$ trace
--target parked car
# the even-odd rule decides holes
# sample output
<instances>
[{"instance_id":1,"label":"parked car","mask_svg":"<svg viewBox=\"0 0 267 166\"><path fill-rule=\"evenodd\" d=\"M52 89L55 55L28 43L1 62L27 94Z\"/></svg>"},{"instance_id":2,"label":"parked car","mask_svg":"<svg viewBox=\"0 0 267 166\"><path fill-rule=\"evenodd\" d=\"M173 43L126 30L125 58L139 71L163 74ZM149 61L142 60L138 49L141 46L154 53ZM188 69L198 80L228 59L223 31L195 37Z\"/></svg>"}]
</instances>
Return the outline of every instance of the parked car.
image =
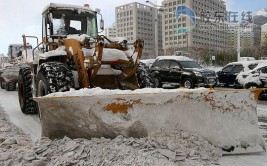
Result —
<instances>
[{"instance_id":1,"label":"parked car","mask_svg":"<svg viewBox=\"0 0 267 166\"><path fill-rule=\"evenodd\" d=\"M255 61L255 58L253 57L240 57L239 60L240 62L243 61L241 62L246 61Z\"/></svg>"},{"instance_id":2,"label":"parked car","mask_svg":"<svg viewBox=\"0 0 267 166\"><path fill-rule=\"evenodd\" d=\"M148 66L150 68L153 63L154 63L156 59L143 59L139 61L142 62Z\"/></svg>"},{"instance_id":3,"label":"parked car","mask_svg":"<svg viewBox=\"0 0 267 166\"><path fill-rule=\"evenodd\" d=\"M267 87L267 63L262 63L257 66L257 67L252 70L245 72L240 72L242 73L238 74L237 79L236 79L239 84L245 88L262 88Z\"/></svg>"},{"instance_id":4,"label":"parked car","mask_svg":"<svg viewBox=\"0 0 267 166\"><path fill-rule=\"evenodd\" d=\"M267 60L266 63L261 63L256 67L252 70L246 72L242 72L237 76L236 81L239 86L239 87L248 89L253 88L267 88ZM262 99L267 99L267 92L266 90L262 90L260 95L259 97L260 101Z\"/></svg>"},{"instance_id":5,"label":"parked car","mask_svg":"<svg viewBox=\"0 0 267 166\"><path fill-rule=\"evenodd\" d=\"M218 78L218 85L222 86L226 86L226 87L230 86L234 86L235 85L235 81L238 74L242 71L246 71L254 69L258 64L260 62L256 61L244 61L242 62L235 62L229 63L221 70L216 73Z\"/></svg>"},{"instance_id":6,"label":"parked car","mask_svg":"<svg viewBox=\"0 0 267 166\"><path fill-rule=\"evenodd\" d=\"M191 59L187 57L183 56L159 56L155 61L150 68L150 74L153 81L154 87L162 87L163 84L169 84L177 86L183 86L186 88L192 88L196 87L205 86L210 87L215 85L216 83L216 75L214 71L207 69L201 67L198 63Z\"/></svg>"}]
</instances>

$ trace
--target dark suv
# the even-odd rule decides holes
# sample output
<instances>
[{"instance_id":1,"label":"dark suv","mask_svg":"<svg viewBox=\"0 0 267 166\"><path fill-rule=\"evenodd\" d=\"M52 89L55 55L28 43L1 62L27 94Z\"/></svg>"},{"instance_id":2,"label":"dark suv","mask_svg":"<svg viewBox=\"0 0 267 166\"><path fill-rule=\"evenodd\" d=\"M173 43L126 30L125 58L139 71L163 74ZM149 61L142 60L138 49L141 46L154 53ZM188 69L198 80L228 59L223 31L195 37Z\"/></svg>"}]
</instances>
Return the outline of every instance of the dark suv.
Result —
<instances>
[{"instance_id":1,"label":"dark suv","mask_svg":"<svg viewBox=\"0 0 267 166\"><path fill-rule=\"evenodd\" d=\"M214 71L207 69L202 68L198 63L187 57L181 56L161 56L163 57L158 57L156 60L152 65L150 69L150 74L153 80L154 86L155 87L162 87L162 85L166 83L174 85L183 86L186 88L190 89L196 87L204 86L209 87L213 87L216 83L216 75Z\"/></svg>"}]
</instances>

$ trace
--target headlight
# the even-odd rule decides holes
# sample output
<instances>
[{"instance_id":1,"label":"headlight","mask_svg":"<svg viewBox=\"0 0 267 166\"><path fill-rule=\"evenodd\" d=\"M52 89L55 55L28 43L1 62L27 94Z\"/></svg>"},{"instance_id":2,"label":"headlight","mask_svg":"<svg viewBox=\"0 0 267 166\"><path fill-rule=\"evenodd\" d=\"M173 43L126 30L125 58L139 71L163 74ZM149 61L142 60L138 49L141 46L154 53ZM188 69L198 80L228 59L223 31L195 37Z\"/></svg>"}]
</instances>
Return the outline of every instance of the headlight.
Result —
<instances>
[{"instance_id":1,"label":"headlight","mask_svg":"<svg viewBox=\"0 0 267 166\"><path fill-rule=\"evenodd\" d=\"M249 75L242 75L243 78L245 78Z\"/></svg>"},{"instance_id":2,"label":"headlight","mask_svg":"<svg viewBox=\"0 0 267 166\"><path fill-rule=\"evenodd\" d=\"M201 76L203 75L199 72L194 71L194 74L197 76Z\"/></svg>"}]
</instances>

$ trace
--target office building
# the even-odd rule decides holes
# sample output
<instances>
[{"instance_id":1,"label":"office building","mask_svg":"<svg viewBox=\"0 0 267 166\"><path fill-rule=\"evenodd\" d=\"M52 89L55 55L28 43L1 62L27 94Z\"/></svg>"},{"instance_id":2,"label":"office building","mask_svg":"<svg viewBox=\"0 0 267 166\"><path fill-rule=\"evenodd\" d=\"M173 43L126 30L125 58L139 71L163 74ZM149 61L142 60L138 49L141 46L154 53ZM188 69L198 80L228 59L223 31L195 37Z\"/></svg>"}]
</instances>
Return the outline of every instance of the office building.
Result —
<instances>
[{"instance_id":1,"label":"office building","mask_svg":"<svg viewBox=\"0 0 267 166\"><path fill-rule=\"evenodd\" d=\"M228 49L227 38L228 38L227 29L227 25L223 22L227 20L226 15L226 6L222 0L163 0L162 4L164 11L162 13L163 43L163 47L165 52L169 49L184 50L188 51L193 50L203 49L207 49L211 52L215 52L222 51ZM179 5L187 6L194 11L197 17L195 26L189 17L185 16L180 17L176 19L176 10ZM182 27L191 27L191 30L185 33L179 33L178 29ZM214 18L215 14L219 17Z\"/></svg>"},{"instance_id":2,"label":"office building","mask_svg":"<svg viewBox=\"0 0 267 166\"><path fill-rule=\"evenodd\" d=\"M104 30L104 35L109 38L113 38L117 37L117 32L116 23L114 23L113 22L112 27L106 27Z\"/></svg>"},{"instance_id":3,"label":"office building","mask_svg":"<svg viewBox=\"0 0 267 166\"><path fill-rule=\"evenodd\" d=\"M117 32L117 37L125 37L128 41L129 43L133 43L136 39L140 38L144 40L144 46L142 59L147 59L156 58L156 53L161 54L162 52L162 46L161 42L162 38L160 35L161 35L161 17L158 17L157 21L156 19L155 21L157 11L156 10L156 9L148 5L143 4L135 2L115 7L115 12ZM158 34L156 37L155 32L155 24L157 24L157 29L159 30L157 34ZM158 47L154 44L158 42ZM154 41L156 40L157 42Z\"/></svg>"},{"instance_id":4,"label":"office building","mask_svg":"<svg viewBox=\"0 0 267 166\"><path fill-rule=\"evenodd\" d=\"M265 42L266 44L267 38L267 23L261 26L261 44L262 46Z\"/></svg>"}]
</instances>

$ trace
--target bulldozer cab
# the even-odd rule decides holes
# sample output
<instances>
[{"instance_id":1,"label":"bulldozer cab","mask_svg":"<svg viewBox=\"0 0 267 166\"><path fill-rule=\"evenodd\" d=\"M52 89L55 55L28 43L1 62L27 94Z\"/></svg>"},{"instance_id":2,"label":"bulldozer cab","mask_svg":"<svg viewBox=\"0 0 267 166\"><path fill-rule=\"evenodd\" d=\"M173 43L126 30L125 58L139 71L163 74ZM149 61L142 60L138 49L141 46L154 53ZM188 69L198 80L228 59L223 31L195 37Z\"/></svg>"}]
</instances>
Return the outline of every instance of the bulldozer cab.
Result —
<instances>
[{"instance_id":1,"label":"bulldozer cab","mask_svg":"<svg viewBox=\"0 0 267 166\"><path fill-rule=\"evenodd\" d=\"M97 16L97 12L92 10L88 7L73 6L60 4L54 4L52 3L46 7L42 15L43 19L43 30L42 37L43 35L43 40L49 44L54 43L56 43L56 40L66 38L67 36L68 35L77 34L81 35L84 34L94 38L98 35Z\"/></svg>"}]
</instances>

